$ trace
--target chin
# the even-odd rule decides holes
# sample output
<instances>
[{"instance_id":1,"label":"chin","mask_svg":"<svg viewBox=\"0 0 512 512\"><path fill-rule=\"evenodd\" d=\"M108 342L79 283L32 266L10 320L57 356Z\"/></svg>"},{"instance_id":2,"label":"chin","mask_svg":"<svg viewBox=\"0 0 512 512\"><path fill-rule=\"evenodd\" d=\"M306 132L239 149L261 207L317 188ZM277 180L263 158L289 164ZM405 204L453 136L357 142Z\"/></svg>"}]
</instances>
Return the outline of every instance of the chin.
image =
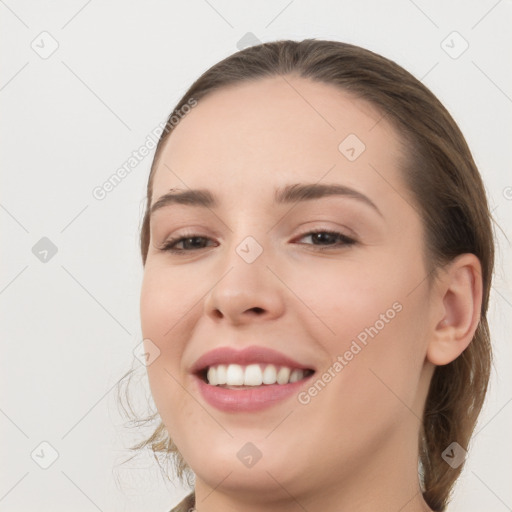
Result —
<instances>
[{"instance_id":1,"label":"chin","mask_svg":"<svg viewBox=\"0 0 512 512\"><path fill-rule=\"evenodd\" d=\"M296 443L288 436L288 442L284 445L280 440L264 439L269 433L268 428L263 435L260 429L254 429L254 437L250 437L248 432L245 432L243 438L231 432L235 437L227 439L207 441L207 436L201 437L204 443L202 447L197 444L189 451L185 450L184 456L197 478L201 480L212 488L217 488L220 484L224 491L249 495L254 494L252 501L262 498L261 493L266 493L266 499L270 498L268 493L276 492L275 498L280 499L283 491L279 484L296 487L296 491L300 492L310 479L312 470L311 457L301 461L303 454L299 460L297 456Z\"/></svg>"}]
</instances>

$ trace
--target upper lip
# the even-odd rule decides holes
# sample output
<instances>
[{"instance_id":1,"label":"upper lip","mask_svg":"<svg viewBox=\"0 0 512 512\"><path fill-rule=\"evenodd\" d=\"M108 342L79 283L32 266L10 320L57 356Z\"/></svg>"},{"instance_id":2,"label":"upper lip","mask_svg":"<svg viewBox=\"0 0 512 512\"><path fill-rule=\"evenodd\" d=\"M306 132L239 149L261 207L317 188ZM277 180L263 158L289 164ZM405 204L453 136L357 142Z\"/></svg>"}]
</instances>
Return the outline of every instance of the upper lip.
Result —
<instances>
[{"instance_id":1,"label":"upper lip","mask_svg":"<svg viewBox=\"0 0 512 512\"><path fill-rule=\"evenodd\" d=\"M235 349L231 347L220 347L212 350L199 357L191 368L191 373L199 373L211 366L222 364L233 364L246 365L255 363L272 364L279 366L285 366L293 369L314 370L311 366L307 366L273 349L260 346L251 346L243 349Z\"/></svg>"}]
</instances>

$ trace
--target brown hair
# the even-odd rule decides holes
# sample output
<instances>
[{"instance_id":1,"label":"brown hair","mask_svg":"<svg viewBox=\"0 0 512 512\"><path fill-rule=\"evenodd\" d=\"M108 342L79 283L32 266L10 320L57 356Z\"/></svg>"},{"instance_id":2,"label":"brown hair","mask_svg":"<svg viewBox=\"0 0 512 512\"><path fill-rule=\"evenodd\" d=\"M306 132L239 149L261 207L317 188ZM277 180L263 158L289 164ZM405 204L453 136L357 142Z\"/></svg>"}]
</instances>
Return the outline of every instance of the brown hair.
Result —
<instances>
[{"instance_id":1,"label":"brown hair","mask_svg":"<svg viewBox=\"0 0 512 512\"><path fill-rule=\"evenodd\" d=\"M193 98L199 102L207 95L226 86L276 76L293 75L336 86L374 105L395 128L405 143L406 160L404 177L413 195L425 229L425 258L431 283L436 269L449 262L459 254L474 253L482 264L483 297L480 320L472 341L464 352L452 363L435 368L425 405L419 441L419 458L421 482L425 502L435 511L445 511L454 484L464 465L453 468L443 460L442 453L454 440L466 450L487 392L492 357L489 330L486 317L494 262L494 240L491 217L482 180L462 133L448 112L430 90L396 63L361 47L334 41L307 39L302 41L282 40L250 47L229 56L206 71L196 80L177 104L174 112L178 112ZM147 203L140 238L142 259L145 264L150 238L150 211L153 179L162 150L175 125L170 116L157 147L147 186ZM153 435L132 449L150 446L154 453L174 456L178 476L182 477L189 469L160 421ZM148 419L159 419L157 412Z\"/></svg>"}]
</instances>

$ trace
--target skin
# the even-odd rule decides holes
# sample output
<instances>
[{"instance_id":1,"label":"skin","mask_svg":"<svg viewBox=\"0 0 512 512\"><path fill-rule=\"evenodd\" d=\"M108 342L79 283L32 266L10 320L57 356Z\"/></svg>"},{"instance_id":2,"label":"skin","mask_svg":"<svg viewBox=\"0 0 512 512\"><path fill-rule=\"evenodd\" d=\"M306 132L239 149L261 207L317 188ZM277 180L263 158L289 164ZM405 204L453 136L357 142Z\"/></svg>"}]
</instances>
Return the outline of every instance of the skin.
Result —
<instances>
[{"instance_id":1,"label":"skin","mask_svg":"<svg viewBox=\"0 0 512 512\"><path fill-rule=\"evenodd\" d=\"M151 390L161 417L179 450L196 474L197 511L234 511L430 511L422 498L417 477L419 422L435 365L451 362L467 347L477 326L481 300L478 258L468 254L457 257L429 287L425 265L422 222L400 170L404 154L399 135L369 104L332 86L289 75L229 87L207 96L177 125L160 156L154 180L153 203L170 189L206 188L219 196L220 206L214 209L174 204L156 211L151 220L151 237L141 292L141 320L143 336L160 349L160 356L147 367ZM238 413L218 411L203 400L188 369L202 355L215 347L260 345L278 350L317 369L317 376L327 370L365 328L373 325L397 301L403 308L306 406L294 396L262 411ZM355 198L334 196L291 204L273 205L273 189L295 183L342 183L369 197L382 214ZM168 238L192 234L203 237L204 247L175 255L158 249ZM351 132L364 142L366 150L351 163L337 148ZM318 245L307 233L333 229L357 240L354 245L336 245L336 239ZM241 259L235 248L249 235L264 249L261 255L250 265ZM236 455L248 441L257 446L263 457L248 469Z\"/></svg>"}]
</instances>

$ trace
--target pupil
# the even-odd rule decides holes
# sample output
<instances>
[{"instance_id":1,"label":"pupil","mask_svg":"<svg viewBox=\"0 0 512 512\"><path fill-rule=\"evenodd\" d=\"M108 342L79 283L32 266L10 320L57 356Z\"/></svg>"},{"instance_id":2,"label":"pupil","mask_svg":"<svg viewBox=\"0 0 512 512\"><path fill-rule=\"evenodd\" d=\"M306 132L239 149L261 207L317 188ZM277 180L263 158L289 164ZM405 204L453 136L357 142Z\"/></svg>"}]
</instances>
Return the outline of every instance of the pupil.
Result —
<instances>
[{"instance_id":1,"label":"pupil","mask_svg":"<svg viewBox=\"0 0 512 512\"><path fill-rule=\"evenodd\" d=\"M187 244L188 244L193 247L197 247L201 248L201 237L192 237L184 240L184 245L187 246Z\"/></svg>"},{"instance_id":2,"label":"pupil","mask_svg":"<svg viewBox=\"0 0 512 512\"><path fill-rule=\"evenodd\" d=\"M333 242L333 237L335 237L335 235L330 233L321 232L316 234L316 240L320 242Z\"/></svg>"}]
</instances>

